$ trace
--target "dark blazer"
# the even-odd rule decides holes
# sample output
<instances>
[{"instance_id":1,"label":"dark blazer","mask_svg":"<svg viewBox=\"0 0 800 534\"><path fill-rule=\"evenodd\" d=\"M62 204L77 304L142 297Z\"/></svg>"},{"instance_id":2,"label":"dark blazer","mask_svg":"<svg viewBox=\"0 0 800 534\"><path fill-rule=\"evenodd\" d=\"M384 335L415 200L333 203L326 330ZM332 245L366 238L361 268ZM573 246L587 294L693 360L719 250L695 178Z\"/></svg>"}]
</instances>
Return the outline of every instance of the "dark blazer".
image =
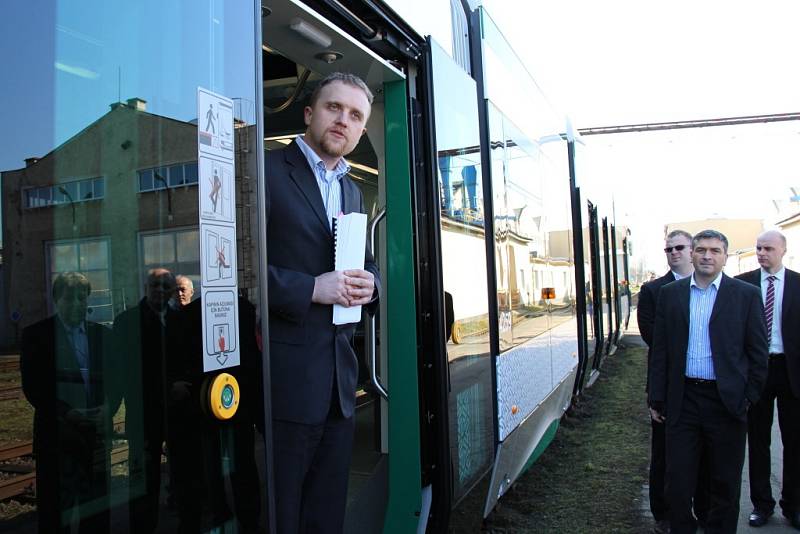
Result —
<instances>
[{"instance_id":1,"label":"dark blazer","mask_svg":"<svg viewBox=\"0 0 800 534\"><path fill-rule=\"evenodd\" d=\"M762 302L760 292L750 285L723 274L709 323L711 347L718 392L723 403L733 416L745 420L748 404L756 404L766 382L768 353ZM652 407L656 403L664 403L668 424L675 424L681 411L689 332L689 302L691 276L664 286L660 290L657 307L650 372L649 400Z\"/></svg>"},{"instance_id":2,"label":"dark blazer","mask_svg":"<svg viewBox=\"0 0 800 534\"><path fill-rule=\"evenodd\" d=\"M646 283L641 287L637 307L637 322L641 337L648 346L648 369L652 351L653 333L655 323L656 307L659 292L662 286L675 281L674 274L669 270L665 275L653 281ZM646 389L649 389L649 373Z\"/></svg>"},{"instance_id":3,"label":"dark blazer","mask_svg":"<svg viewBox=\"0 0 800 534\"><path fill-rule=\"evenodd\" d=\"M800 274L787 268L785 272L785 279L782 303L781 322L781 334L783 341L789 382L794 396L800 398ZM738 275L737 278L760 288L761 280L761 268Z\"/></svg>"},{"instance_id":4,"label":"dark blazer","mask_svg":"<svg viewBox=\"0 0 800 534\"><path fill-rule=\"evenodd\" d=\"M73 436L65 415L72 409L82 410L106 407L109 413L112 407L108 403L105 370L106 365L104 353L108 350L109 330L99 324L86 322L86 330L89 352L89 393L87 394L77 359L66 329L55 315L24 328L22 335L21 356L21 374L23 391L27 399L35 409L34 424L34 444L39 452L53 452L59 445L56 435L57 429ZM110 435L112 412L97 430L100 435Z\"/></svg>"},{"instance_id":5,"label":"dark blazer","mask_svg":"<svg viewBox=\"0 0 800 534\"><path fill-rule=\"evenodd\" d=\"M100 522L95 528L102 528L108 488L113 415L119 399L109 398L109 381L106 375L109 333L105 327L95 323L86 323L88 354L88 390L80 371L80 367L67 331L55 315L24 328L22 335L20 369L24 394L35 410L33 440L36 459L37 502L39 512L39 532L57 532L66 498L93 499ZM90 519L84 516L81 520L83 525Z\"/></svg>"},{"instance_id":6,"label":"dark blazer","mask_svg":"<svg viewBox=\"0 0 800 534\"><path fill-rule=\"evenodd\" d=\"M273 418L307 424L319 424L325 420L330 407L332 390L338 392L340 407L345 417L353 415L358 366L351 342L356 325L332 325L332 305L311 304L315 276L334 270L334 241L315 176L299 147L294 142L283 149L266 152L266 198L270 357ZM364 212L363 197L357 186L346 176L341 179L343 213ZM380 284L379 273L368 246L365 255L365 268L375 276L376 298Z\"/></svg>"}]
</instances>

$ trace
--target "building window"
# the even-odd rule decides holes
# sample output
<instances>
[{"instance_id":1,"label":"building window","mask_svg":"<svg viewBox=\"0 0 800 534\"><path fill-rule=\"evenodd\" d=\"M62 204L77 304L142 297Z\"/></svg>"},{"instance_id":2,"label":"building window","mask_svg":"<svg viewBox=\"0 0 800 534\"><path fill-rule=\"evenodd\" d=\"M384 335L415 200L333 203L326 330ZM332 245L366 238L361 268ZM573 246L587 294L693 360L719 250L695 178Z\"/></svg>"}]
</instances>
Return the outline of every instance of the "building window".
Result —
<instances>
[{"instance_id":1,"label":"building window","mask_svg":"<svg viewBox=\"0 0 800 534\"><path fill-rule=\"evenodd\" d=\"M139 192L146 192L190 185L198 183L198 175L197 162L188 162L183 164L145 169L138 171L138 188Z\"/></svg>"},{"instance_id":2,"label":"building window","mask_svg":"<svg viewBox=\"0 0 800 534\"><path fill-rule=\"evenodd\" d=\"M57 275L66 272L78 272L86 276L92 286L88 301L89 320L98 323L111 323L113 319L113 297L112 293L109 248L110 239L105 238L94 238L90 239L51 242L47 244L48 279L48 287L51 287ZM51 293L48 290L48 302L50 310L54 311Z\"/></svg>"},{"instance_id":3,"label":"building window","mask_svg":"<svg viewBox=\"0 0 800 534\"><path fill-rule=\"evenodd\" d=\"M24 189L24 204L26 208L36 208L103 199L105 194L105 177L97 177L88 179L61 183L35 188Z\"/></svg>"},{"instance_id":4,"label":"building window","mask_svg":"<svg viewBox=\"0 0 800 534\"><path fill-rule=\"evenodd\" d=\"M182 230L154 233L140 234L140 261L142 281L139 287L143 287L148 270L155 268L165 268L176 275L180 274L191 278L195 286L196 295L200 295L200 261L199 232L197 228L191 228Z\"/></svg>"}]
</instances>

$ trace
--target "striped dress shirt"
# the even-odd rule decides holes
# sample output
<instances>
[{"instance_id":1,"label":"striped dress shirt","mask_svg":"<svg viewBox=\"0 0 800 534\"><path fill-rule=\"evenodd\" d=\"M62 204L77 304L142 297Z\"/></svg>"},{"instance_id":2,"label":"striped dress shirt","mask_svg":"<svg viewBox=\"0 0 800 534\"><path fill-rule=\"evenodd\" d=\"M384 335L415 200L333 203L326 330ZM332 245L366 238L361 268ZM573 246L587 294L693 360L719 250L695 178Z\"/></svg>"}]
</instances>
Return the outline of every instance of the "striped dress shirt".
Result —
<instances>
[{"instance_id":1,"label":"striped dress shirt","mask_svg":"<svg viewBox=\"0 0 800 534\"><path fill-rule=\"evenodd\" d=\"M344 158L340 158L333 170L328 170L323 161L308 144L304 141L303 136L297 136L296 141L298 146L306 158L312 171L316 179L326 211L329 226L332 230L332 219L338 217L342 210L342 195L341 180L343 176L349 172L351 168Z\"/></svg>"},{"instance_id":2,"label":"striped dress shirt","mask_svg":"<svg viewBox=\"0 0 800 534\"><path fill-rule=\"evenodd\" d=\"M723 274L721 272L713 282L704 289L697 286L693 273L690 284L690 299L689 304L690 310L689 333L686 361L686 370L685 375L690 378L716 380L713 362L709 328L710 319Z\"/></svg>"}]
</instances>

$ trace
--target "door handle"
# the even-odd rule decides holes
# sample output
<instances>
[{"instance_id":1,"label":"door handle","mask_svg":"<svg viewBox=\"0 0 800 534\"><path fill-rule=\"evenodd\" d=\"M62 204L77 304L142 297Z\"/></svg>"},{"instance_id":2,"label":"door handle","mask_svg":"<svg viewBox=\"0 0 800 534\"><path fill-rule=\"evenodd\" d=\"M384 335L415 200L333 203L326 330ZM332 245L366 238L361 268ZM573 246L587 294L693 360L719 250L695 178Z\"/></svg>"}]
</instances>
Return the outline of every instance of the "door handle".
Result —
<instances>
[{"instance_id":1,"label":"door handle","mask_svg":"<svg viewBox=\"0 0 800 534\"><path fill-rule=\"evenodd\" d=\"M374 314L367 317L369 334L368 352L370 369L370 380L372 385L382 398L388 401L388 393L377 374L377 356L376 319ZM376 215L370 223L370 248L374 257L375 236L378 224L386 215L386 209L382 208Z\"/></svg>"}]
</instances>

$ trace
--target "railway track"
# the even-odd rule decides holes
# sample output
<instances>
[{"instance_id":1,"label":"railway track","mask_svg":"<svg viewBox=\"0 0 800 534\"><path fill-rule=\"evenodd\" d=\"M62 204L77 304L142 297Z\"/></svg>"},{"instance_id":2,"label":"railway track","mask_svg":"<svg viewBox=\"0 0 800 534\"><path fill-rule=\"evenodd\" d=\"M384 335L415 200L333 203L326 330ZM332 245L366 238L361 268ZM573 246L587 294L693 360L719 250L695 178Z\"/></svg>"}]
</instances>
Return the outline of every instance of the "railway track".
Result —
<instances>
[{"instance_id":1,"label":"railway track","mask_svg":"<svg viewBox=\"0 0 800 534\"><path fill-rule=\"evenodd\" d=\"M5 480L0 480L0 502L35 490L36 476L33 458L29 462L22 462L16 465L14 471L23 470L29 464L30 472L23 472ZM0 448L0 462L5 462L33 455L33 441L25 441ZM128 445L112 449L111 456L111 466L128 461ZM113 425L116 431L121 431L124 422L118 422ZM4 466L0 466L1 472Z\"/></svg>"},{"instance_id":2,"label":"railway track","mask_svg":"<svg viewBox=\"0 0 800 534\"><path fill-rule=\"evenodd\" d=\"M19 357L14 357L12 358L0 358L0 373L5 372L19 370Z\"/></svg>"},{"instance_id":3,"label":"railway track","mask_svg":"<svg viewBox=\"0 0 800 534\"><path fill-rule=\"evenodd\" d=\"M5 400L15 400L21 398L23 394L21 386L17 385L15 386L8 386L0 388L0 401Z\"/></svg>"}]
</instances>

